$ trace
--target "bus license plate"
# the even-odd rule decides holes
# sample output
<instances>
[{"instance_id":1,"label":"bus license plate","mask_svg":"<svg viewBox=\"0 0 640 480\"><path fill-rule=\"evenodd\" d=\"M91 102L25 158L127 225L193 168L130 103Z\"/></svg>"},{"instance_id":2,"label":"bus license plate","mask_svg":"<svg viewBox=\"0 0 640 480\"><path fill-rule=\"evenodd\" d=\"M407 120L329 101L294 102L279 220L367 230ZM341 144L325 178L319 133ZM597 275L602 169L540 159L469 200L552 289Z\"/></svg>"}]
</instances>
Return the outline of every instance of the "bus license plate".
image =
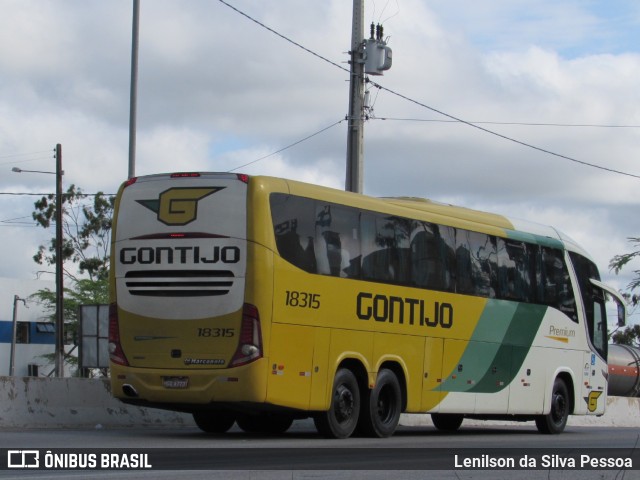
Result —
<instances>
[{"instance_id":1,"label":"bus license plate","mask_svg":"<svg viewBox=\"0 0 640 480\"><path fill-rule=\"evenodd\" d=\"M184 376L175 376L171 377L163 377L163 386L168 389L184 389L188 388L189 377Z\"/></svg>"}]
</instances>

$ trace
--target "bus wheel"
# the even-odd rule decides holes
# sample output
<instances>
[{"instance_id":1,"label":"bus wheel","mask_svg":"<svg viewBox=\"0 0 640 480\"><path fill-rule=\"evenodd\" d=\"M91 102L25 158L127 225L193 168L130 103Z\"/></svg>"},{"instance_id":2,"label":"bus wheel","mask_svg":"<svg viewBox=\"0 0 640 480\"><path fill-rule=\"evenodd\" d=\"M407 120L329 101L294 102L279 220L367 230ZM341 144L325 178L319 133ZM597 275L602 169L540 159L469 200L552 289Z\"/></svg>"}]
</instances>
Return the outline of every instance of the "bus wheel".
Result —
<instances>
[{"instance_id":1,"label":"bus wheel","mask_svg":"<svg viewBox=\"0 0 640 480\"><path fill-rule=\"evenodd\" d=\"M463 415L457 414L439 414L435 413L431 414L431 418L434 425L438 430L450 432L457 431L460 427L463 421Z\"/></svg>"},{"instance_id":2,"label":"bus wheel","mask_svg":"<svg viewBox=\"0 0 640 480\"><path fill-rule=\"evenodd\" d=\"M331 404L328 411L317 414L314 418L314 422L317 429L324 436L330 438L347 438L352 435L357 425L360 411L360 393L358 383L356 377L350 370L344 368L337 371L333 384Z\"/></svg>"},{"instance_id":3,"label":"bus wheel","mask_svg":"<svg viewBox=\"0 0 640 480\"><path fill-rule=\"evenodd\" d=\"M239 427L246 432L251 433L280 434L286 432L293 423L293 418L287 415L274 413L265 413L258 415L239 415L236 421Z\"/></svg>"},{"instance_id":4,"label":"bus wheel","mask_svg":"<svg viewBox=\"0 0 640 480\"><path fill-rule=\"evenodd\" d=\"M382 438L391 436L395 431L399 421L402 408L402 397L400 384L395 374L390 369L383 369L378 374L375 387L369 393L367 398L363 399L361 413L358 427L361 432L369 436Z\"/></svg>"},{"instance_id":5,"label":"bus wheel","mask_svg":"<svg viewBox=\"0 0 640 480\"><path fill-rule=\"evenodd\" d=\"M193 417L196 424L202 431L209 433L225 433L232 427L236 420L235 416L231 412L225 411L199 411L193 413Z\"/></svg>"},{"instance_id":6,"label":"bus wheel","mask_svg":"<svg viewBox=\"0 0 640 480\"><path fill-rule=\"evenodd\" d=\"M570 398L568 389L564 380L557 378L554 382L553 390L551 400L551 408L549 413L536 418L536 425L540 433L547 434L559 434L564 430L568 419L570 407Z\"/></svg>"}]
</instances>

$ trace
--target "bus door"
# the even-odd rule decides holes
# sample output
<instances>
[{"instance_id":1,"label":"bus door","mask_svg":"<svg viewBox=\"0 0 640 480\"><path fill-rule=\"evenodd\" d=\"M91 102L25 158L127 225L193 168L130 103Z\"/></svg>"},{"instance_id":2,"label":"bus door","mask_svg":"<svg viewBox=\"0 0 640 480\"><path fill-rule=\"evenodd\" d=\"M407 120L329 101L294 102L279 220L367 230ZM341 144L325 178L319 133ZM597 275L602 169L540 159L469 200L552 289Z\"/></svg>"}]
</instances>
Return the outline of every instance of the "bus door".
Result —
<instances>
[{"instance_id":1,"label":"bus door","mask_svg":"<svg viewBox=\"0 0 640 480\"><path fill-rule=\"evenodd\" d=\"M273 323L272 328L269 362L271 368L268 383L268 402L293 408L319 410L326 408L325 400L328 377L327 359L330 341L330 330L308 326L292 325L281 323Z\"/></svg>"},{"instance_id":2,"label":"bus door","mask_svg":"<svg viewBox=\"0 0 640 480\"><path fill-rule=\"evenodd\" d=\"M587 414L603 414L606 402L606 387L608 376L608 367L606 362L608 346L606 302L607 293L614 299L617 306L618 318L618 325L623 326L626 322L626 312L624 300L618 293L597 280L590 279L591 295L584 300L590 304L585 304L586 326L591 344L597 352L585 352L584 357L582 390L582 397L586 404Z\"/></svg>"},{"instance_id":3,"label":"bus door","mask_svg":"<svg viewBox=\"0 0 640 480\"><path fill-rule=\"evenodd\" d=\"M507 411L509 402L509 390L508 379L510 371L511 346L488 341L445 339L444 346L443 378L440 390L447 393L446 397L440 407L439 413L459 413L463 412L483 414L503 412ZM451 359L458 359L452 366Z\"/></svg>"},{"instance_id":4,"label":"bus door","mask_svg":"<svg viewBox=\"0 0 640 480\"><path fill-rule=\"evenodd\" d=\"M443 344L443 338L427 337L425 340L425 349L423 371L424 369L423 382L423 389L421 410L435 413L439 411L439 405L446 394L439 388L442 382Z\"/></svg>"}]
</instances>

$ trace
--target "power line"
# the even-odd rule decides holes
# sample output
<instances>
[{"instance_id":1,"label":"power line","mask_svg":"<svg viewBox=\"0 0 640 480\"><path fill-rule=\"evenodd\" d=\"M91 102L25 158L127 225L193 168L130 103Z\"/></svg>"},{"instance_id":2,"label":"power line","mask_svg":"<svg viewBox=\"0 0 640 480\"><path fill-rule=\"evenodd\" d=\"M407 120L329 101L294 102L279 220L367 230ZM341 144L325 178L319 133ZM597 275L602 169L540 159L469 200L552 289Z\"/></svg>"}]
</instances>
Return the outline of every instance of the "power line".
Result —
<instances>
[{"instance_id":1,"label":"power line","mask_svg":"<svg viewBox=\"0 0 640 480\"><path fill-rule=\"evenodd\" d=\"M637 175L605 167L580 160L545 149L513 138L488 129L480 126L478 122L474 123L464 120L427 105L400 93L385 87L376 82L367 80L374 86L391 94L446 117L456 122L462 123L469 126L511 142L560 158L589 167L598 169L609 172L640 179L640 175ZM222 4L288 42L324 61L344 71L349 72L346 68L307 48L262 23L223 0L218 0ZM508 122L510 123L517 124L516 122Z\"/></svg>"},{"instance_id":2,"label":"power line","mask_svg":"<svg viewBox=\"0 0 640 480\"><path fill-rule=\"evenodd\" d=\"M56 195L53 193L36 193L16 192L0 192L0 195L17 196L41 196Z\"/></svg>"},{"instance_id":3,"label":"power line","mask_svg":"<svg viewBox=\"0 0 640 480\"><path fill-rule=\"evenodd\" d=\"M0 166L15 164L32 162L42 160L48 160L55 157L50 155L49 149L44 151L31 152L0 155L0 159L5 159L21 157L26 157L34 155L39 155L38 157L19 160L14 160L0 163ZM41 155L46 153L49 153L46 157Z\"/></svg>"},{"instance_id":4,"label":"power line","mask_svg":"<svg viewBox=\"0 0 640 480\"><path fill-rule=\"evenodd\" d=\"M55 193L38 193L16 192L0 192L0 195L17 196L55 196ZM117 194L111 193L82 193L81 196L95 196L99 195L108 196L114 196ZM66 193L61 193L62 196L70 196L73 194Z\"/></svg>"},{"instance_id":5,"label":"power line","mask_svg":"<svg viewBox=\"0 0 640 480\"><path fill-rule=\"evenodd\" d=\"M14 157L18 157L34 155L38 155L46 153L50 153L50 150L43 150L45 151L41 151L22 153L8 154L4 155L0 155L0 159L10 158ZM50 157L42 157L45 158L52 158Z\"/></svg>"},{"instance_id":6,"label":"power line","mask_svg":"<svg viewBox=\"0 0 640 480\"><path fill-rule=\"evenodd\" d=\"M345 121L345 119L341 119L309 135L262 157L228 170L229 173L253 164L289 149L326 131L336 126ZM35 193L13 192L0 192L0 195L19 196L43 196L54 195L50 193ZM91 194L81 193L85 196L95 196L99 194ZM109 193L101 193L105 196L111 196L116 195ZM70 194L63 193L62 196Z\"/></svg>"},{"instance_id":7,"label":"power line","mask_svg":"<svg viewBox=\"0 0 640 480\"><path fill-rule=\"evenodd\" d=\"M232 172L253 164L289 149L326 131L336 126L345 121L345 119L341 119L315 132L288 145L266 155L231 169L227 172ZM54 195L51 193L36 193L14 192L0 192L0 195L17 196L43 196ZM91 194L81 193L85 196L95 196L99 194ZM111 196L116 195L109 193L101 193L105 196ZM63 193L62 196L70 194Z\"/></svg>"},{"instance_id":8,"label":"power line","mask_svg":"<svg viewBox=\"0 0 640 480\"><path fill-rule=\"evenodd\" d=\"M518 122L483 121L469 121L469 123L476 124L506 125L517 126L539 126L562 127L573 127L580 128L584 127L589 128L610 128L614 129L618 128L625 129L640 128L640 125L624 125L602 124L577 124L555 123ZM460 120L431 119L383 117L374 116L370 120L399 121L422 122L447 123L460 123Z\"/></svg>"},{"instance_id":9,"label":"power line","mask_svg":"<svg viewBox=\"0 0 640 480\"><path fill-rule=\"evenodd\" d=\"M20 216L22 217L18 217L2 220L0 220L0 222L7 222L5 223L13 222L17 220L21 220L27 218L31 218L31 216Z\"/></svg>"},{"instance_id":10,"label":"power line","mask_svg":"<svg viewBox=\"0 0 640 480\"><path fill-rule=\"evenodd\" d=\"M281 152L299 144L330 129L346 120L342 119L318 131L282 148L269 154L259 158L252 161L229 170L229 173L239 169L258 162Z\"/></svg>"},{"instance_id":11,"label":"power line","mask_svg":"<svg viewBox=\"0 0 640 480\"><path fill-rule=\"evenodd\" d=\"M39 227L41 226L34 223L22 222L0 222L0 227L11 227L30 228L34 228ZM56 225L52 223L52 226Z\"/></svg>"},{"instance_id":12,"label":"power line","mask_svg":"<svg viewBox=\"0 0 640 480\"><path fill-rule=\"evenodd\" d=\"M48 160L52 157L37 157L35 158L23 160L6 162L0 163L0 166L10 165L15 164L19 164L37 161L46 160Z\"/></svg>"},{"instance_id":13,"label":"power line","mask_svg":"<svg viewBox=\"0 0 640 480\"><path fill-rule=\"evenodd\" d=\"M622 175L640 179L640 175L633 174L590 163L551 151L513 138L464 120L434 108L383 86L375 82L369 81L372 85L391 94L422 107L456 121L511 142L545 153L574 162L586 166Z\"/></svg>"},{"instance_id":14,"label":"power line","mask_svg":"<svg viewBox=\"0 0 640 480\"><path fill-rule=\"evenodd\" d=\"M22 217L8 218L10 219L0 220L0 227L8 227L15 226L26 227L24 226L34 227L39 226L33 221L28 222L23 220L27 218L33 218L30 216L20 216Z\"/></svg>"},{"instance_id":15,"label":"power line","mask_svg":"<svg viewBox=\"0 0 640 480\"><path fill-rule=\"evenodd\" d=\"M349 70L341 65L305 47L299 43L293 40L271 28L223 0L219 0L219 2L241 15L265 29L286 41L305 51L318 58L340 69L349 73Z\"/></svg>"}]
</instances>

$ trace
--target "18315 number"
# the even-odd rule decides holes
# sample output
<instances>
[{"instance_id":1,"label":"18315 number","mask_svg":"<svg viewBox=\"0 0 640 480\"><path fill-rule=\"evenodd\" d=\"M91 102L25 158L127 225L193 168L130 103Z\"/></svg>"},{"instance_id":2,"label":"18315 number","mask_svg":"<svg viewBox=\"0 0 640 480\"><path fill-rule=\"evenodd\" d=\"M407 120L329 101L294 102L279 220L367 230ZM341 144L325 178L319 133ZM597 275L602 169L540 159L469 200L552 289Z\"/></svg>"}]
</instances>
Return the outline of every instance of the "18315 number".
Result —
<instances>
[{"instance_id":1,"label":"18315 number","mask_svg":"<svg viewBox=\"0 0 640 480\"><path fill-rule=\"evenodd\" d=\"M235 330L232 328L198 328L198 332L197 337L209 337L213 338L224 337L233 337L235 334Z\"/></svg>"},{"instance_id":2,"label":"18315 number","mask_svg":"<svg viewBox=\"0 0 640 480\"><path fill-rule=\"evenodd\" d=\"M300 291L292 291L286 290L286 299L285 304L286 306L303 308L318 309L320 308L320 294L313 293Z\"/></svg>"}]
</instances>

